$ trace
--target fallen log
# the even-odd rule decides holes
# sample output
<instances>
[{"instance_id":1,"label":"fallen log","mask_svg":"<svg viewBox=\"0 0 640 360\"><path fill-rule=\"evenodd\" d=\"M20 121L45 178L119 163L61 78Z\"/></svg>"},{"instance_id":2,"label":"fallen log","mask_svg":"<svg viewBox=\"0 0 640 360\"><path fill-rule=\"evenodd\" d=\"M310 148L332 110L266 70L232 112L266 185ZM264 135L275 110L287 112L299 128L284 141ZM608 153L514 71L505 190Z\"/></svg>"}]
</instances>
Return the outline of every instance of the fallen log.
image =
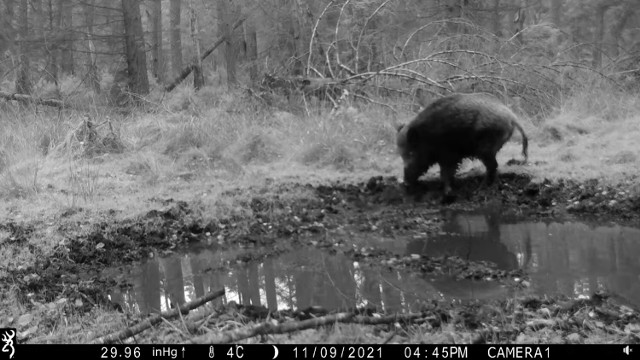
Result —
<instances>
[{"instance_id":1,"label":"fallen log","mask_svg":"<svg viewBox=\"0 0 640 360\"><path fill-rule=\"evenodd\" d=\"M188 341L189 343L202 344L219 344L235 342L259 335L276 334L283 334L313 328L330 325L337 323L354 323L366 325L373 325L388 324L398 322L405 322L410 323L414 321L425 317L425 313L396 314L378 318L363 316L357 316L353 313L349 312L344 312L305 320L275 324L268 322L261 323L248 326L231 331L221 332L213 332L200 336L194 338Z\"/></svg>"},{"instance_id":2,"label":"fallen log","mask_svg":"<svg viewBox=\"0 0 640 360\"><path fill-rule=\"evenodd\" d=\"M50 106L60 108L70 108L70 105L61 100L55 99L46 99L36 98L29 95L21 94L9 93L0 91L0 98L3 98L7 100L13 100L18 101L24 103L32 103Z\"/></svg>"},{"instance_id":3,"label":"fallen log","mask_svg":"<svg viewBox=\"0 0 640 360\"><path fill-rule=\"evenodd\" d=\"M106 344L124 340L125 339L141 332L166 319L168 319L179 316L181 314L186 314L190 311L205 304L206 303L224 295L226 290L222 289L205 295L190 302L182 305L175 309L152 315L142 322L136 325L118 332L97 338L89 342L92 344Z\"/></svg>"},{"instance_id":4,"label":"fallen log","mask_svg":"<svg viewBox=\"0 0 640 360\"><path fill-rule=\"evenodd\" d=\"M324 99L328 97L333 101L340 95L347 84L340 79L306 77L298 76L283 77L269 74L265 74L261 84L262 89L276 92L288 96L293 93L298 92L305 94L307 96L316 96L320 99Z\"/></svg>"},{"instance_id":5,"label":"fallen log","mask_svg":"<svg viewBox=\"0 0 640 360\"><path fill-rule=\"evenodd\" d=\"M328 325L331 325L337 322L346 322L355 315L351 313L339 313L337 314L295 322L274 325L268 322L257 324L232 331L216 333L211 333L191 339L188 343L203 344L223 344L253 337L258 335L275 334L279 334L286 333Z\"/></svg>"},{"instance_id":6,"label":"fallen log","mask_svg":"<svg viewBox=\"0 0 640 360\"><path fill-rule=\"evenodd\" d=\"M168 92L172 91L178 85L196 68L198 62L194 61L186 66L174 80L170 84L165 87L165 91ZM224 36L220 36L213 46L203 53L200 60L202 61L207 57L220 45L226 40ZM232 30L234 30L242 24L245 20L245 18L239 18L232 26Z\"/></svg>"}]
</instances>

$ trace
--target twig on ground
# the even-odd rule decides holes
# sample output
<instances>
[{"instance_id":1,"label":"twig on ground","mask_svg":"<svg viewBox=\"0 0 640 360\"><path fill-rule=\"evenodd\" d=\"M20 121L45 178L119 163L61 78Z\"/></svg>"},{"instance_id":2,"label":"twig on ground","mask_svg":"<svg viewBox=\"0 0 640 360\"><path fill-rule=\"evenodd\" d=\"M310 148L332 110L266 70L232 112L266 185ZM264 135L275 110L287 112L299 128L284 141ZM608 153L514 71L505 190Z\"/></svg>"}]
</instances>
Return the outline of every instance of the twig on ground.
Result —
<instances>
[{"instance_id":1,"label":"twig on ground","mask_svg":"<svg viewBox=\"0 0 640 360\"><path fill-rule=\"evenodd\" d=\"M354 323L368 325L375 325L392 323L397 322L410 322L416 319L425 317L425 313L415 313L391 315L379 318L363 316L356 316L352 313L336 313L338 314L329 315L297 322L291 322L274 325L268 322L258 324L226 332L211 334L207 334L193 339L189 342L196 343L202 343L213 344L228 343L260 335L288 333L301 330L323 326L338 322L345 323Z\"/></svg>"},{"instance_id":2,"label":"twig on ground","mask_svg":"<svg viewBox=\"0 0 640 360\"><path fill-rule=\"evenodd\" d=\"M154 314L141 323L135 325L117 333L111 334L94 339L89 343L96 344L103 344L123 340L147 329L160 322L165 318L172 318L178 316L178 314L186 314L190 311L199 307L210 301L222 296L225 294L225 290L223 289L208 294L189 303L186 303L175 309L169 311L165 311L159 314Z\"/></svg>"}]
</instances>

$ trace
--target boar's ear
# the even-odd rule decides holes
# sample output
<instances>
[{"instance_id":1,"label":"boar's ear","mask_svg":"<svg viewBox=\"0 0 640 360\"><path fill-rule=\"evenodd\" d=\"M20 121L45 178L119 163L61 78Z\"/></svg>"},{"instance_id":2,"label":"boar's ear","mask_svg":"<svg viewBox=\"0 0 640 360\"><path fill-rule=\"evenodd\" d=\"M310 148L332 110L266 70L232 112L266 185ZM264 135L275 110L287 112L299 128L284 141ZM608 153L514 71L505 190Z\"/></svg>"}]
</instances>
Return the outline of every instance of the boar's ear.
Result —
<instances>
[{"instance_id":1,"label":"boar's ear","mask_svg":"<svg viewBox=\"0 0 640 360\"><path fill-rule=\"evenodd\" d=\"M400 132L405 125L406 124L398 124L400 125L396 125L396 128L397 132Z\"/></svg>"},{"instance_id":2,"label":"boar's ear","mask_svg":"<svg viewBox=\"0 0 640 360\"><path fill-rule=\"evenodd\" d=\"M428 94L426 91L421 88L417 88L415 91L415 97L416 101L419 106L419 108L414 112L419 113L427 107L430 103L430 101L432 97L432 95Z\"/></svg>"}]
</instances>

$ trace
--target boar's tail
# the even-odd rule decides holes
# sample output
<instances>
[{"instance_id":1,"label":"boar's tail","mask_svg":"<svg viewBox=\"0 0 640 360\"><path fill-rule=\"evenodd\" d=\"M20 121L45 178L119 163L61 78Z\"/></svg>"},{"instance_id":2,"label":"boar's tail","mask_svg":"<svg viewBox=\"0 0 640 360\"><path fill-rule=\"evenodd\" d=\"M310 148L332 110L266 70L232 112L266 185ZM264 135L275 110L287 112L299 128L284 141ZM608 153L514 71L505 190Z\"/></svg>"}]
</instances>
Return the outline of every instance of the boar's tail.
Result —
<instances>
[{"instance_id":1,"label":"boar's tail","mask_svg":"<svg viewBox=\"0 0 640 360\"><path fill-rule=\"evenodd\" d=\"M522 143L523 147L522 149L522 153L524 157L524 163L526 163L528 159L528 139L523 129L519 123L515 121L513 121L514 125L518 129L522 136Z\"/></svg>"}]
</instances>

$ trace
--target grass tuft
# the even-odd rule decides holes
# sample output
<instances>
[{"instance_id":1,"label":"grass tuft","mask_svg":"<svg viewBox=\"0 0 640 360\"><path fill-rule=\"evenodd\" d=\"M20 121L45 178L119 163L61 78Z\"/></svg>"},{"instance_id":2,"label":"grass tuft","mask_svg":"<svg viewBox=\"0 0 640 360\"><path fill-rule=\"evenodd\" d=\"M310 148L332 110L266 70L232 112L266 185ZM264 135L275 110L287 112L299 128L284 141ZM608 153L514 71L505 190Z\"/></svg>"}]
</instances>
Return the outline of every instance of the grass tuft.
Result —
<instances>
[{"instance_id":1,"label":"grass tuft","mask_svg":"<svg viewBox=\"0 0 640 360\"><path fill-rule=\"evenodd\" d=\"M270 132L265 129L254 128L241 135L239 139L234 143L232 151L235 153L242 163L246 164L251 163L269 163L281 157L283 152L280 139L282 135L279 136Z\"/></svg>"}]
</instances>

